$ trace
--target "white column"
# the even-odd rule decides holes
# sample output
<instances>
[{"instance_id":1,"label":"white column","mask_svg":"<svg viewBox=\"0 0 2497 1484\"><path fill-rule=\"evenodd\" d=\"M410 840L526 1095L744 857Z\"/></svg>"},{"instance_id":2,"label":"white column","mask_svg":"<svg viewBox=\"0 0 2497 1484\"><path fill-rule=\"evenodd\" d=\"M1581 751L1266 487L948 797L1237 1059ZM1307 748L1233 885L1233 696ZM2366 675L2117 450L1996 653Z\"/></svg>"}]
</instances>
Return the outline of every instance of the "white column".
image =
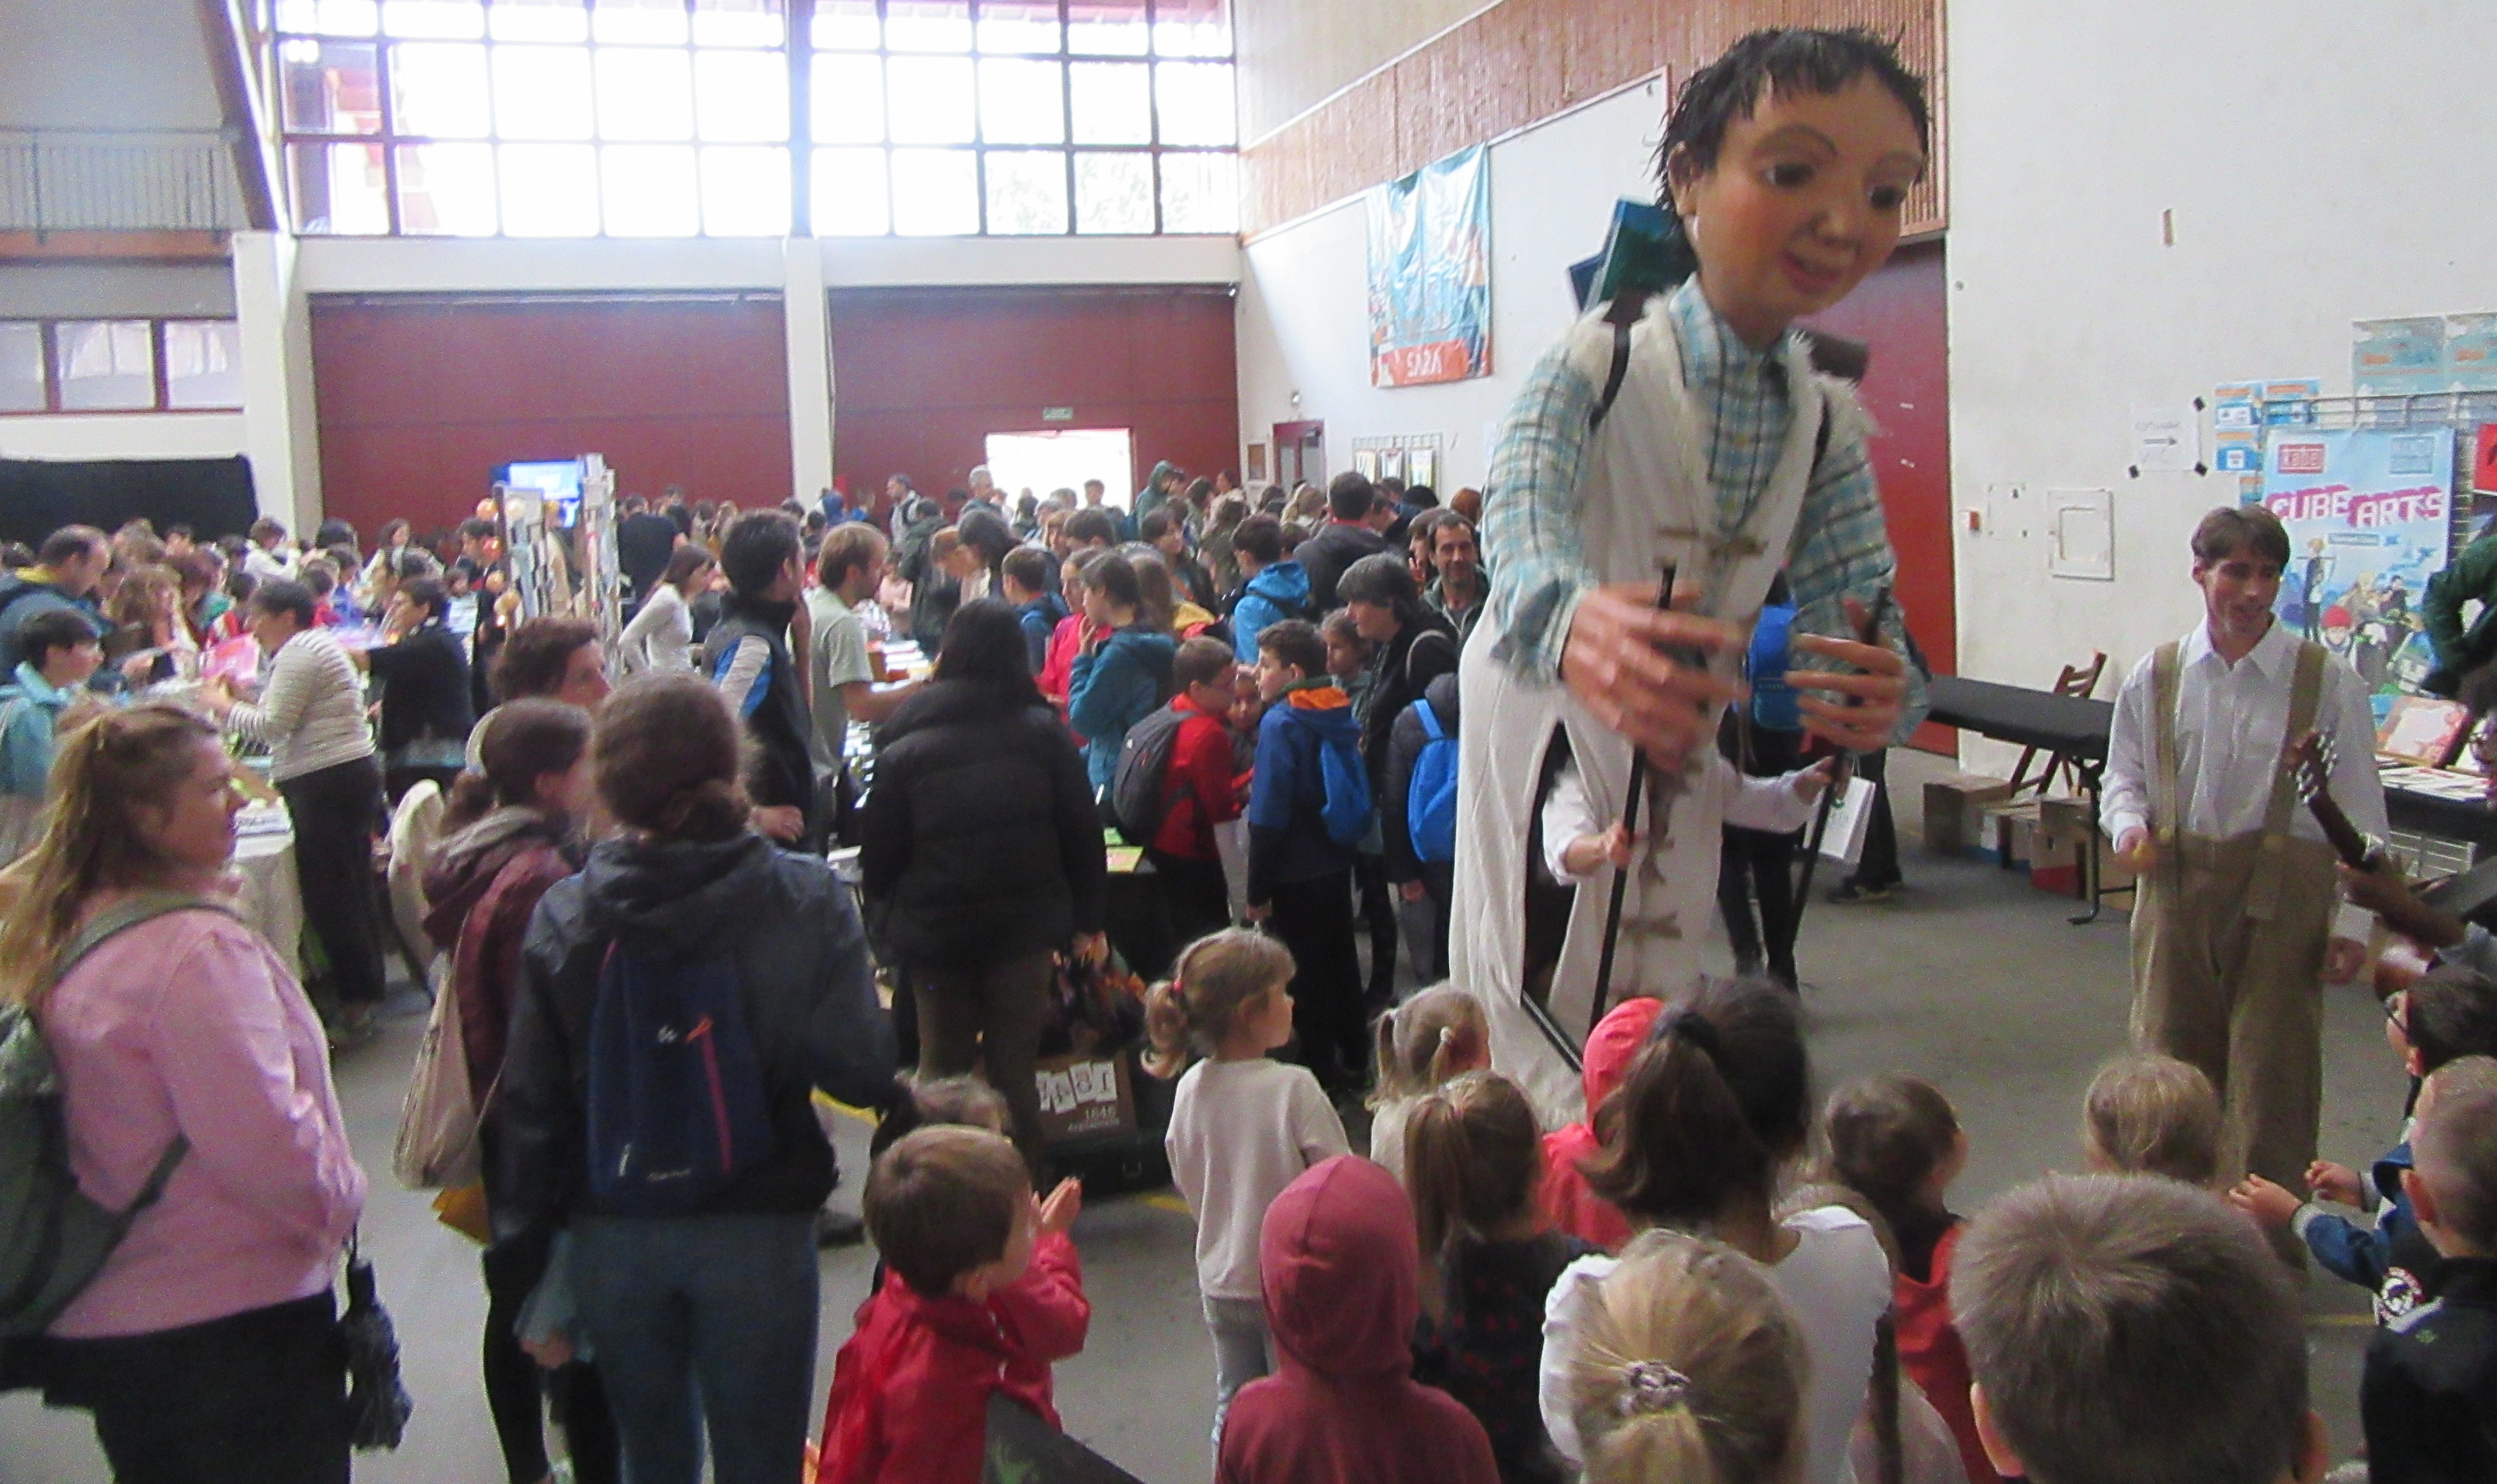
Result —
<instances>
[{"instance_id":1,"label":"white column","mask_svg":"<svg viewBox=\"0 0 2497 1484\"><path fill-rule=\"evenodd\" d=\"M307 299L296 276L298 242L286 233L237 232L233 237L233 266L244 379L245 450L251 464L258 509L299 534L308 533L321 520L320 466Z\"/></svg>"},{"instance_id":2,"label":"white column","mask_svg":"<svg viewBox=\"0 0 2497 1484\"><path fill-rule=\"evenodd\" d=\"M833 378L825 273L821 244L811 237L791 237L784 240L783 301L792 461L792 489L798 500L811 508L833 482Z\"/></svg>"}]
</instances>

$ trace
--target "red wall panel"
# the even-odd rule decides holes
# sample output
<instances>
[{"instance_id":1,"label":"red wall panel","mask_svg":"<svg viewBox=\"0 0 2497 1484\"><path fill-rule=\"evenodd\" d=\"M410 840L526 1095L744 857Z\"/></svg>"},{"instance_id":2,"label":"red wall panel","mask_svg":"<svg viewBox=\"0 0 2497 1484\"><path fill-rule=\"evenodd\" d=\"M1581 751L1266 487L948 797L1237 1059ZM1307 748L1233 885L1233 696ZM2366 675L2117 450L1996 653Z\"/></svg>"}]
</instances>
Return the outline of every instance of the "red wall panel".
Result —
<instances>
[{"instance_id":1,"label":"red wall panel","mask_svg":"<svg viewBox=\"0 0 2497 1484\"><path fill-rule=\"evenodd\" d=\"M1948 395L1945 266L1942 241L1903 247L1840 305L1814 321L1817 327L1869 343L1872 363L1862 390L1863 404L1879 427L1871 451L1899 569L1896 598L1935 673L1956 674L1952 514L1949 478ZM1950 732L1931 726L1921 731L1918 742L1948 748Z\"/></svg>"},{"instance_id":2,"label":"red wall panel","mask_svg":"<svg viewBox=\"0 0 2497 1484\"><path fill-rule=\"evenodd\" d=\"M315 300L311 329L327 514L350 520L369 538L384 521L402 516L427 532L465 518L500 463L599 453L617 473L620 491L652 494L675 483L693 496L752 506L777 503L792 491L785 346L780 304L767 299L448 299L407 298Z\"/></svg>"},{"instance_id":3,"label":"red wall panel","mask_svg":"<svg viewBox=\"0 0 2497 1484\"><path fill-rule=\"evenodd\" d=\"M1137 480L1155 460L1170 459L1195 474L1235 467L1238 422L1234 309L1228 288L836 290L830 297L835 386L835 469L853 495L879 493L889 473L904 472L930 493L964 484L970 468L983 461L986 434L1063 428L1127 427L1133 433ZM1072 422L1043 423L1044 407L1071 407Z\"/></svg>"}]
</instances>

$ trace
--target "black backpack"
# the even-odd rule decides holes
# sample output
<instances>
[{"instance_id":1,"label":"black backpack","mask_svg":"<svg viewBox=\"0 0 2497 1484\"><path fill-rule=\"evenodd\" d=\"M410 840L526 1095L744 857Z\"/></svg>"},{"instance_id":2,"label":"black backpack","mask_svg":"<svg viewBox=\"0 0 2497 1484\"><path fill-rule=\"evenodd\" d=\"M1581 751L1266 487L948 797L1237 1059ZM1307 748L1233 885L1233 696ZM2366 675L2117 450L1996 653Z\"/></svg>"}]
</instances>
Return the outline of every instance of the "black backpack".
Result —
<instances>
[{"instance_id":1,"label":"black backpack","mask_svg":"<svg viewBox=\"0 0 2497 1484\"><path fill-rule=\"evenodd\" d=\"M1132 845L1148 845L1155 838L1168 810L1165 782L1178 736L1186 714L1166 704L1133 725L1124 736L1113 779L1109 798L1111 814L1122 836Z\"/></svg>"}]
</instances>

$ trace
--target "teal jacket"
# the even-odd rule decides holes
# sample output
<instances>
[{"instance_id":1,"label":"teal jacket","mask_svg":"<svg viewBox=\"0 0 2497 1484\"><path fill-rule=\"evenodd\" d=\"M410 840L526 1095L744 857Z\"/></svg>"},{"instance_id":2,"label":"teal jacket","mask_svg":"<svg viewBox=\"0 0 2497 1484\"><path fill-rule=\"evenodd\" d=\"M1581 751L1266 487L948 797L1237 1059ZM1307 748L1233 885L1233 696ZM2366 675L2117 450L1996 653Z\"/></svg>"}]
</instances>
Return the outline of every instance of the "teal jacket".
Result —
<instances>
[{"instance_id":1,"label":"teal jacket","mask_svg":"<svg viewBox=\"0 0 2497 1484\"><path fill-rule=\"evenodd\" d=\"M11 682L0 686L0 794L40 799L45 794L53 755L55 723L60 712L75 699L77 691L52 688L28 663L17 663Z\"/></svg>"},{"instance_id":2,"label":"teal jacket","mask_svg":"<svg viewBox=\"0 0 2497 1484\"><path fill-rule=\"evenodd\" d=\"M1173 687L1172 669L1177 644L1171 636L1136 626L1117 631L1092 651L1076 657L1071 670L1068 718L1073 729L1087 740L1086 756L1089 780L1096 792L1112 784L1126 733L1133 725L1170 701Z\"/></svg>"}]
</instances>

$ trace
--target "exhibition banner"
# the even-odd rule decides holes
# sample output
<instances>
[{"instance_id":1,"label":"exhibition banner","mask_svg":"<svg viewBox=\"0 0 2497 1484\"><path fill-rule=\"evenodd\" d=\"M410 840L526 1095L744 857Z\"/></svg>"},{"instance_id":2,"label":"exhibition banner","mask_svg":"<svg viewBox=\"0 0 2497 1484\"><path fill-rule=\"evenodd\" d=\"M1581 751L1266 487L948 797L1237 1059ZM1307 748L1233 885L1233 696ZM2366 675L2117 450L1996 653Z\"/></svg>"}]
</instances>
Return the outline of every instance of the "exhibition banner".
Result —
<instances>
[{"instance_id":1,"label":"exhibition banner","mask_svg":"<svg viewBox=\"0 0 2497 1484\"><path fill-rule=\"evenodd\" d=\"M1455 381L1487 375L1490 369L1489 163L1486 148L1476 145L1373 191L1368 204L1368 297L1374 387L1397 387Z\"/></svg>"},{"instance_id":2,"label":"exhibition banner","mask_svg":"<svg viewBox=\"0 0 2497 1484\"><path fill-rule=\"evenodd\" d=\"M2374 691L2385 694L2415 683L2429 668L2430 654L2417 611L2428 578L2446 565L2450 532L2454 440L2450 428L2417 430L2272 430L2267 446L2262 502L2287 525L2292 549L2277 606L2282 621L2350 661Z\"/></svg>"}]
</instances>

